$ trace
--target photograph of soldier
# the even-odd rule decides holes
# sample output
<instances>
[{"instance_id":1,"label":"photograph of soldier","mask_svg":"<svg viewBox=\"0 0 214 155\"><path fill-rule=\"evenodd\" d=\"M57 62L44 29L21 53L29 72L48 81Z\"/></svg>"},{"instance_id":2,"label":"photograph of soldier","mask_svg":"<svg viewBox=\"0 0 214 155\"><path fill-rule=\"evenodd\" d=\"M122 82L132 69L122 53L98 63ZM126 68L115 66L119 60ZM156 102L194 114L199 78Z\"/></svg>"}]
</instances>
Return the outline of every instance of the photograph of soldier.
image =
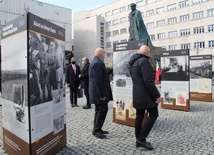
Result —
<instances>
[{"instance_id":1,"label":"photograph of soldier","mask_svg":"<svg viewBox=\"0 0 214 155\"><path fill-rule=\"evenodd\" d=\"M183 56L178 56L180 57L167 57L161 58L162 64L161 62L162 73L161 80L164 81L187 81L189 80L188 73L188 58Z\"/></svg>"},{"instance_id":2,"label":"photograph of soldier","mask_svg":"<svg viewBox=\"0 0 214 155\"><path fill-rule=\"evenodd\" d=\"M203 78L207 78L211 79L212 77L212 67L211 60L198 60L194 61L190 61L190 78L193 79Z\"/></svg>"},{"instance_id":3,"label":"photograph of soldier","mask_svg":"<svg viewBox=\"0 0 214 155\"><path fill-rule=\"evenodd\" d=\"M119 87L126 87L126 79L117 79L116 82L116 86Z\"/></svg>"},{"instance_id":4,"label":"photograph of soldier","mask_svg":"<svg viewBox=\"0 0 214 155\"><path fill-rule=\"evenodd\" d=\"M54 100L53 99L52 95L53 97L52 91L55 90L63 89L65 82L63 84L63 78L65 74L65 68L64 61L65 57L64 53L65 49L63 42L58 41L60 40L55 40L42 35L37 33L30 32L29 37L30 41L32 42L30 46L35 46L32 50L29 46L29 57L30 71L32 72L30 76L30 85L31 97L30 95L31 101L31 106Z\"/></svg>"},{"instance_id":5,"label":"photograph of soldier","mask_svg":"<svg viewBox=\"0 0 214 155\"><path fill-rule=\"evenodd\" d=\"M164 91L164 104L171 104L171 105L174 103L172 102L173 100L172 96L173 92L166 91L165 93Z\"/></svg>"}]
</instances>

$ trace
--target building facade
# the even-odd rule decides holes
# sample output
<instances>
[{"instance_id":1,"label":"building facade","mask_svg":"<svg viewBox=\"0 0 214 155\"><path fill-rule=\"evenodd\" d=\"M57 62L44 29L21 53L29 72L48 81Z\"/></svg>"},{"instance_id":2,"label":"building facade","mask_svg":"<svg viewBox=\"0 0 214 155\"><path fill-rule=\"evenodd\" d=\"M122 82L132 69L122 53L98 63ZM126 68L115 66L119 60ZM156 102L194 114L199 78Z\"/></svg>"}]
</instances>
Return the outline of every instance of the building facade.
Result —
<instances>
[{"instance_id":1,"label":"building facade","mask_svg":"<svg viewBox=\"0 0 214 155\"><path fill-rule=\"evenodd\" d=\"M66 30L65 39L65 50L69 52L70 51L72 51L72 44L73 46L72 39L72 11L69 9L49 4L41 2L34 0L0 0L0 23L1 27L6 23L27 12L30 12L55 24L59 26L64 28ZM0 35L1 33L1 28L0 30Z\"/></svg>"},{"instance_id":2,"label":"building facade","mask_svg":"<svg viewBox=\"0 0 214 155\"><path fill-rule=\"evenodd\" d=\"M117 0L117 1L101 7L95 9L91 11L86 14L81 13L81 17L79 13L74 14L74 18L79 19L86 25L91 25L92 23L85 23L90 18L96 16L104 17L105 22L104 29L104 47L107 54L106 57L106 61L108 66L112 66L112 60L113 44L115 43L128 41L129 35L129 26L128 15L131 11L129 4L136 3L137 9L141 11L144 22L146 26L151 39L154 46L165 48L166 50L189 49L190 51L190 55L197 55L210 54L214 55L214 0L173 0L175 1L167 0ZM76 31L76 22L74 21L74 36L75 41L81 41L83 37L86 40L90 40L91 36L79 35L75 35ZM88 47L79 51L80 45L74 43L75 48L73 48L79 52L82 52L82 55L87 55L88 51ZM93 40L98 43L100 38L101 41L102 39L97 32L98 40ZM94 49L97 47L93 44L94 47L90 47ZM97 27L99 27L99 23L97 23ZM87 30L90 31L90 28Z\"/></svg>"}]
</instances>

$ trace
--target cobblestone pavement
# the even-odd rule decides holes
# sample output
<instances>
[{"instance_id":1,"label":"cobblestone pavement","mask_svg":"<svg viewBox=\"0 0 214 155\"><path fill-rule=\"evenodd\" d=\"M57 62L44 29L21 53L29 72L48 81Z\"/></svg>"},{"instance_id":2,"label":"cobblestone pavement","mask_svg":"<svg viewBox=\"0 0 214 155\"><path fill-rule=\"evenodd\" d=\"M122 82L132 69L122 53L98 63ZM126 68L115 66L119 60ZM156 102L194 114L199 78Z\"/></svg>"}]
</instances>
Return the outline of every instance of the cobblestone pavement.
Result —
<instances>
[{"instance_id":1,"label":"cobblestone pavement","mask_svg":"<svg viewBox=\"0 0 214 155\"><path fill-rule=\"evenodd\" d=\"M81 107L85 105L85 99L78 99L78 104L80 107L71 108L69 102L69 93L67 93L66 103L67 119L67 146L57 153L55 155L74 155L78 154L82 155L86 154L93 155L97 154L100 155L121 155L125 154L130 155L170 155L180 155L178 154L187 155L214 155L214 103L191 101L190 112L178 111L159 108L159 116L147 140L152 143L155 149L152 151L145 150L142 148L136 148L135 145L134 129L135 128L112 122L112 113L113 115L112 102L109 105L109 111L103 129L109 131L109 134L106 139L98 139L91 135L92 132L94 112L94 106L90 109L85 110ZM0 146L0 154L7 155L2 147L2 127L0 130L0 139L1 137ZM0 123L2 124L1 118Z\"/></svg>"}]
</instances>

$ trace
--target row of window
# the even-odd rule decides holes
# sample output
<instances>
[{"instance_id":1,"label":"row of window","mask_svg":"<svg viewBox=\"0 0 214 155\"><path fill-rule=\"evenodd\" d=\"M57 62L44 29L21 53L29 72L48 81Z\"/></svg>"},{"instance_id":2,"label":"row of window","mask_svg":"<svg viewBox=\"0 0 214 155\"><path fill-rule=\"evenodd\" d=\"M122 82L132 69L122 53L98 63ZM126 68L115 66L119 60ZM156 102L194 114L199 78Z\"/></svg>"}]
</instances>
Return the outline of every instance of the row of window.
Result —
<instances>
[{"instance_id":1,"label":"row of window","mask_svg":"<svg viewBox=\"0 0 214 155\"><path fill-rule=\"evenodd\" d=\"M204 32L204 26L200 26L202 27L197 27L193 28L194 35L195 34L205 33ZM180 32L180 36L185 36L190 35L190 29L181 29ZM169 32L168 33L168 38L170 38L177 37L178 35L177 31L171 31ZM166 39L166 34L164 33L159 33L158 35L157 33L157 37L158 41L160 39ZM208 32L214 32L214 24L212 25L208 25ZM150 35L150 39L153 40L155 40L155 35Z\"/></svg>"},{"instance_id":2,"label":"row of window","mask_svg":"<svg viewBox=\"0 0 214 155\"><path fill-rule=\"evenodd\" d=\"M127 17L121 17L123 18L113 20L112 23L112 25L117 25L115 24L123 23L127 21ZM199 11L201 12L197 12L193 13L193 19L199 19L204 17L203 12L204 11ZM190 15L188 14L184 15L181 15L180 18L180 22L182 22L189 21L190 19ZM172 17L167 19L168 23L169 24L173 24L178 22L177 17ZM166 25L165 19L161 20L158 20L157 23L157 27L164 26ZM214 16L214 9L210 9L206 11L208 12L207 13L208 17L213 16ZM150 22L146 24L147 28L151 28L155 27L155 23L154 22ZM109 22L106 22L106 27L112 26L111 25L111 21L107 21Z\"/></svg>"},{"instance_id":3,"label":"row of window","mask_svg":"<svg viewBox=\"0 0 214 155\"><path fill-rule=\"evenodd\" d=\"M130 10L130 5L126 6L123 6L119 8L115 9L111 11L105 12L105 17L106 17L129 10ZM182 8L189 6L189 0L185 0L181 2L179 2L179 7ZM176 3L171 3L173 4L167 5L167 11L176 10ZM164 12L165 12L165 7L163 6L164 7L160 7L156 9L156 14L158 14ZM150 16L154 15L154 10L150 10L146 11L146 16ZM194 5L199 4L203 2L203 0L193 0L192 4ZM143 6L144 3L143 0L136 2L137 7ZM161 1L159 0L146 0L146 4L149 4L157 1ZM103 14L100 14L100 16L103 16Z\"/></svg>"},{"instance_id":4,"label":"row of window","mask_svg":"<svg viewBox=\"0 0 214 155\"><path fill-rule=\"evenodd\" d=\"M193 49L198 50L196 49L205 48L205 42L203 41L199 42L194 42L194 45ZM184 43L186 44L181 44L180 47L180 49L191 49L191 44L189 43ZM178 45L169 45L168 48L168 50L174 50L179 49ZM214 40L210 40L209 42L208 40L208 47L214 47ZM106 48L108 48L112 46L111 43L112 42L106 42ZM123 40L120 41L122 42L127 42L127 40L125 39ZM120 42L118 41L114 41L113 44L118 43Z\"/></svg>"},{"instance_id":5,"label":"row of window","mask_svg":"<svg viewBox=\"0 0 214 155\"><path fill-rule=\"evenodd\" d=\"M115 30L111 32L111 31L106 32L106 37L110 37L111 35L115 35L127 33L128 31L128 29L127 28L123 28L119 30ZM193 33L196 34L204 33L205 32L204 27L205 26L201 26L199 27L194 27L193 29ZM190 29L181 29L180 32L180 36L185 36L190 35ZM173 31L168 32L168 38L170 38L177 37L178 35L178 34L177 30ZM157 34L157 39L166 39L166 34L164 33L161 33ZM207 28L208 28L208 32L214 32L214 24L210 25L208 25ZM150 39L153 40L155 40L155 35L150 35ZM103 34L101 30L101 35Z\"/></svg>"}]
</instances>

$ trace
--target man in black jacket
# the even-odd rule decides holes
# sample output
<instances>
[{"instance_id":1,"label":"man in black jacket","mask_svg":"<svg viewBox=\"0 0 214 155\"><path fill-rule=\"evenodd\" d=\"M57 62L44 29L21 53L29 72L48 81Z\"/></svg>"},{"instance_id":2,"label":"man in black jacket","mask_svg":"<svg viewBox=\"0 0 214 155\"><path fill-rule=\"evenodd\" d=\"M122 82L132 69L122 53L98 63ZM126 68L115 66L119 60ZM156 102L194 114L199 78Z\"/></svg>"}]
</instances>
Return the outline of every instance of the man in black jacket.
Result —
<instances>
[{"instance_id":1,"label":"man in black jacket","mask_svg":"<svg viewBox=\"0 0 214 155\"><path fill-rule=\"evenodd\" d=\"M84 90L84 93L86 97L87 105L82 108L85 109L90 109L91 107L91 105L89 101L89 75L88 77L89 68L90 62L89 64L89 59L85 57L84 59L83 57L84 65L84 66L81 72L80 77L81 81L81 85Z\"/></svg>"},{"instance_id":2,"label":"man in black jacket","mask_svg":"<svg viewBox=\"0 0 214 155\"><path fill-rule=\"evenodd\" d=\"M139 53L133 55L130 60L129 62L130 68L130 74L132 79L133 85L133 106L136 110L135 130L136 142L136 147L143 147L149 150L153 149L151 143L145 141L150 132L158 116L158 110L157 106L160 101L160 94L156 87L154 82L153 71L152 67L149 61L148 60L150 57L150 49L148 46L144 45L139 48ZM146 109L149 114L149 116L146 121L143 127L142 123L144 116L145 111Z\"/></svg>"},{"instance_id":3,"label":"man in black jacket","mask_svg":"<svg viewBox=\"0 0 214 155\"><path fill-rule=\"evenodd\" d=\"M108 110L108 102L113 99L111 91L109 78L104 62L105 53L104 49L98 47L95 51L95 55L89 67L89 96L90 102L91 104L95 104L95 109L94 126L92 134L98 138L106 138L107 131L103 131L102 128L105 121Z\"/></svg>"},{"instance_id":4,"label":"man in black jacket","mask_svg":"<svg viewBox=\"0 0 214 155\"><path fill-rule=\"evenodd\" d=\"M75 57L72 57L70 61L71 61L71 64L67 67L66 76L66 81L69 88L70 86L70 98L71 106L74 107L74 106L78 107L77 102L77 95L78 89L80 82L80 77L79 79L80 72L80 68L77 64L76 66L76 61Z\"/></svg>"}]
</instances>

